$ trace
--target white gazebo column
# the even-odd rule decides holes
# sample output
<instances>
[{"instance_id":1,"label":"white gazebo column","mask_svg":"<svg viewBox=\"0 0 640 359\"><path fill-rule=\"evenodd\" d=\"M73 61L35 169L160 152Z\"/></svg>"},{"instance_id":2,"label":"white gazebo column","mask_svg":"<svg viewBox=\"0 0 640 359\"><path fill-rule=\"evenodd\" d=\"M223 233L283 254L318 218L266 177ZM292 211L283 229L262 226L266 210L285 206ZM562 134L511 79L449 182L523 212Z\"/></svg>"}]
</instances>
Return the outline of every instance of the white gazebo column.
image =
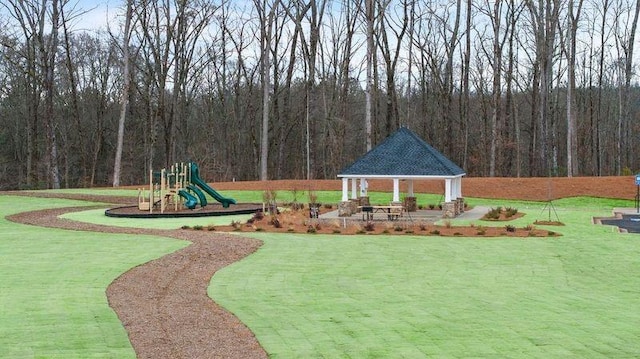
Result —
<instances>
[{"instance_id":1,"label":"white gazebo column","mask_svg":"<svg viewBox=\"0 0 640 359\"><path fill-rule=\"evenodd\" d=\"M396 203L400 202L399 197L399 180L398 178L394 178L393 181L393 198L392 202Z\"/></svg>"},{"instance_id":2,"label":"white gazebo column","mask_svg":"<svg viewBox=\"0 0 640 359\"><path fill-rule=\"evenodd\" d=\"M445 202L451 202L452 198L451 193L452 181L450 178L446 178L448 179L445 179Z\"/></svg>"},{"instance_id":3,"label":"white gazebo column","mask_svg":"<svg viewBox=\"0 0 640 359\"><path fill-rule=\"evenodd\" d=\"M354 212L352 203L349 199L349 178L343 177L342 180L342 197L341 201L338 206L338 215L341 217L347 217L351 216Z\"/></svg>"},{"instance_id":4,"label":"white gazebo column","mask_svg":"<svg viewBox=\"0 0 640 359\"><path fill-rule=\"evenodd\" d=\"M455 178L445 178L445 201L442 205L443 213L443 218L453 218L460 214L458 196L460 183L458 178L454 177Z\"/></svg>"},{"instance_id":5,"label":"white gazebo column","mask_svg":"<svg viewBox=\"0 0 640 359\"><path fill-rule=\"evenodd\" d=\"M465 208L464 203L464 199L462 196L462 189L461 191L462 185L462 178L461 176L456 178L457 185L456 188L456 192L455 194L457 199L456 200L457 202L458 214L463 213Z\"/></svg>"},{"instance_id":6,"label":"white gazebo column","mask_svg":"<svg viewBox=\"0 0 640 359\"><path fill-rule=\"evenodd\" d=\"M347 178L342 178L342 199L340 199L344 202L349 200L348 195L348 183L349 179Z\"/></svg>"},{"instance_id":7,"label":"white gazebo column","mask_svg":"<svg viewBox=\"0 0 640 359\"><path fill-rule=\"evenodd\" d=\"M351 181L351 190L352 194L351 197L352 199L356 199L358 198L357 189L357 179L353 178Z\"/></svg>"},{"instance_id":8,"label":"white gazebo column","mask_svg":"<svg viewBox=\"0 0 640 359\"><path fill-rule=\"evenodd\" d=\"M454 202L457 198L458 186L459 185L458 182L457 178L453 178L452 181L451 196L451 198Z\"/></svg>"},{"instance_id":9,"label":"white gazebo column","mask_svg":"<svg viewBox=\"0 0 640 359\"><path fill-rule=\"evenodd\" d=\"M404 203L403 204L407 212L413 212L417 211L417 200L414 194L414 184L413 179L408 179L407 194L404 199Z\"/></svg>"},{"instance_id":10,"label":"white gazebo column","mask_svg":"<svg viewBox=\"0 0 640 359\"><path fill-rule=\"evenodd\" d=\"M359 183L360 189L360 194L358 199L359 201L360 206L370 206L370 203L368 195L368 184L366 178L360 178L360 185Z\"/></svg>"}]
</instances>

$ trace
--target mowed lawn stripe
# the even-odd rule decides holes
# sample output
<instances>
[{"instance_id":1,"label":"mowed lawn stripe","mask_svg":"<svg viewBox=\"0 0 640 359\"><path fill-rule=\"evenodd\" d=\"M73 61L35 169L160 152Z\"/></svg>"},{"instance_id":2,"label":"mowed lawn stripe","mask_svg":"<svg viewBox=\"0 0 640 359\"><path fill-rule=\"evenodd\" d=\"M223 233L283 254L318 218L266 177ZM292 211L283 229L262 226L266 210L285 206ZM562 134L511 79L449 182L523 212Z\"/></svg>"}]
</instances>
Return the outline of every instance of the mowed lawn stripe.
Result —
<instances>
[{"instance_id":1,"label":"mowed lawn stripe","mask_svg":"<svg viewBox=\"0 0 640 359\"><path fill-rule=\"evenodd\" d=\"M0 196L0 349L0 356L10 358L134 358L135 354L120 321L108 305L105 290L114 279L132 267L184 247L189 243L159 237L94 233L43 228L13 223L6 220L5 216L22 211L46 208L83 205L88 203L75 201L6 196Z\"/></svg>"},{"instance_id":2,"label":"mowed lawn stripe","mask_svg":"<svg viewBox=\"0 0 640 359\"><path fill-rule=\"evenodd\" d=\"M570 228L565 236L553 238L464 238L388 236L328 236L255 234L266 243L256 254L217 273L212 280L210 295L238 316L252 329L263 346L274 357L422 357L545 358L554 357L585 358L637 357L640 353L640 261L640 236L615 234L610 227L594 226L584 211L558 208ZM566 227L552 228L562 233Z\"/></svg>"}]
</instances>

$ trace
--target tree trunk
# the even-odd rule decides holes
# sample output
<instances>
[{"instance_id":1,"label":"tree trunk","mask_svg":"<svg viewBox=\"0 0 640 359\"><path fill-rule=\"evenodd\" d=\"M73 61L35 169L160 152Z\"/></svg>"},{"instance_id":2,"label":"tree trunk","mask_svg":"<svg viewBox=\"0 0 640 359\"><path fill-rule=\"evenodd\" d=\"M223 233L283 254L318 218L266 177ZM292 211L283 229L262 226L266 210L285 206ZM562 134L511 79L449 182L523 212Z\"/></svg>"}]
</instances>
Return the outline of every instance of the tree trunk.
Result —
<instances>
[{"instance_id":1,"label":"tree trunk","mask_svg":"<svg viewBox=\"0 0 640 359\"><path fill-rule=\"evenodd\" d=\"M128 105L131 79L129 73L130 60L129 57L129 44L132 15L132 0L127 0L127 5L125 21L123 45L123 80L124 82L121 97L121 103L120 114L118 124L117 141L114 168L113 181L113 187L120 187L121 166L123 147L126 116Z\"/></svg>"}]
</instances>

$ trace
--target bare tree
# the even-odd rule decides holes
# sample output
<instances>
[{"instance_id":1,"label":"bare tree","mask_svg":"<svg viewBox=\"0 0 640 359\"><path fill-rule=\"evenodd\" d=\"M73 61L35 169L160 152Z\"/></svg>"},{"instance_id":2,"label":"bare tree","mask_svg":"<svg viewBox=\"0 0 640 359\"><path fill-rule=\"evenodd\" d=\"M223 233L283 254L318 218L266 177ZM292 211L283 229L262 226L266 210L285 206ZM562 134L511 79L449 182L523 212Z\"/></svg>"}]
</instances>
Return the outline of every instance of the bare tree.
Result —
<instances>
[{"instance_id":1,"label":"bare tree","mask_svg":"<svg viewBox=\"0 0 640 359\"><path fill-rule=\"evenodd\" d=\"M118 124L117 140L113 176L113 187L118 187L120 185L122 153L123 149L125 122L129 99L131 79L129 72L130 62L129 53L131 30L132 17L133 11L132 6L133 0L127 0L122 48L123 60L123 85L121 97L121 106Z\"/></svg>"},{"instance_id":2,"label":"bare tree","mask_svg":"<svg viewBox=\"0 0 640 359\"><path fill-rule=\"evenodd\" d=\"M57 124L54 103L54 99L56 88L55 78L56 68L56 56L58 51L59 41L58 34L60 26L60 10L66 3L58 0L44 1L29 1L9 0L3 4L12 18L17 22L22 32L23 37L27 43L25 58L28 63L27 66L31 68L30 76L32 76L33 84L31 95L36 107L42 94L44 104L42 117L45 134L46 149L44 153L44 163L48 187L53 188L60 188L60 177L58 161L58 153ZM35 141L36 133L35 129L38 122L38 107L33 109L32 117L33 124L28 133L27 141ZM32 142L30 151L33 151L29 158L33 157L35 142ZM34 165L29 163L28 167Z\"/></svg>"},{"instance_id":3,"label":"bare tree","mask_svg":"<svg viewBox=\"0 0 640 359\"><path fill-rule=\"evenodd\" d=\"M536 136L538 165L534 167L537 174L551 173L551 165L548 161L551 157L550 108L550 97L553 79L553 71L556 37L556 32L558 27L560 7L560 0L538 0L536 4L533 0L526 1L531 18L535 40L536 54L534 66L539 76L534 84L538 88L533 90L533 95L539 98L537 116L533 117L538 119Z\"/></svg>"},{"instance_id":4,"label":"bare tree","mask_svg":"<svg viewBox=\"0 0 640 359\"><path fill-rule=\"evenodd\" d=\"M374 53L375 49L374 42L374 25L375 19L374 10L375 12L374 0L365 0L366 44L366 70L365 109L365 127L366 149L369 152L372 148L372 136L373 100L372 95L374 84L373 72L374 64Z\"/></svg>"},{"instance_id":5,"label":"bare tree","mask_svg":"<svg viewBox=\"0 0 640 359\"><path fill-rule=\"evenodd\" d=\"M253 0L257 10L261 29L260 34L261 62L262 90L262 128L260 146L260 180L264 181L268 179L269 126L270 92L271 87L270 72L270 46L272 38L274 22L280 2L279 0L275 0L270 4L265 0Z\"/></svg>"},{"instance_id":6,"label":"bare tree","mask_svg":"<svg viewBox=\"0 0 640 359\"><path fill-rule=\"evenodd\" d=\"M400 7L400 14L387 15L387 1L378 1L378 15L380 19L380 34L378 37L378 46L380 49L385 66L386 78L386 113L385 130L387 135L399 127L399 117L397 86L395 78L398 62L400 58L400 53L403 46L403 39L409 24L409 14L410 6L407 0L403 0L398 6ZM395 48L391 48L387 33L393 31L395 44ZM394 22L397 16L399 23Z\"/></svg>"},{"instance_id":7,"label":"bare tree","mask_svg":"<svg viewBox=\"0 0 640 359\"><path fill-rule=\"evenodd\" d=\"M619 46L618 52L623 70L618 90L619 106L617 125L616 150L616 174L621 176L623 164L628 164L630 160L623 158L623 144L628 143L628 124L630 120L630 95L631 79L633 67L633 56L636 32L640 11L640 1L636 1L634 9L631 9L631 3L627 9L626 1L618 4L616 20L615 22L620 32L616 31L616 42ZM626 15L621 13L626 11ZM631 10L633 15L631 17Z\"/></svg>"},{"instance_id":8,"label":"bare tree","mask_svg":"<svg viewBox=\"0 0 640 359\"><path fill-rule=\"evenodd\" d=\"M576 102L575 98L576 82L576 46L578 25L582 8L583 0L579 0L574 12L574 1L568 1L568 23L564 49L567 57L567 91L566 95L567 109L567 176L571 177L578 174L577 125Z\"/></svg>"}]
</instances>

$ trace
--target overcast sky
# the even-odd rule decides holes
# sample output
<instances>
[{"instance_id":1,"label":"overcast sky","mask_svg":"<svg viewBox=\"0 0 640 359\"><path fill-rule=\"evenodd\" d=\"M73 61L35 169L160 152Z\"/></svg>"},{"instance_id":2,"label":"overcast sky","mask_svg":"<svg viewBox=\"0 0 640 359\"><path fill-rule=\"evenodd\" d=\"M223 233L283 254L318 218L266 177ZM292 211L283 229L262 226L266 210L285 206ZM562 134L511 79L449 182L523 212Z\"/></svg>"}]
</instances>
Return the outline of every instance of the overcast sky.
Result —
<instances>
[{"instance_id":1,"label":"overcast sky","mask_svg":"<svg viewBox=\"0 0 640 359\"><path fill-rule=\"evenodd\" d=\"M75 21L73 28L77 30L105 30L108 22L110 19L112 22L111 26L116 27L116 16L119 11L119 7L123 6L123 1L119 0L78 0L74 3L73 1L69 3L69 8L73 7L73 4L77 4L75 12L78 13L82 10L86 12Z\"/></svg>"}]
</instances>

